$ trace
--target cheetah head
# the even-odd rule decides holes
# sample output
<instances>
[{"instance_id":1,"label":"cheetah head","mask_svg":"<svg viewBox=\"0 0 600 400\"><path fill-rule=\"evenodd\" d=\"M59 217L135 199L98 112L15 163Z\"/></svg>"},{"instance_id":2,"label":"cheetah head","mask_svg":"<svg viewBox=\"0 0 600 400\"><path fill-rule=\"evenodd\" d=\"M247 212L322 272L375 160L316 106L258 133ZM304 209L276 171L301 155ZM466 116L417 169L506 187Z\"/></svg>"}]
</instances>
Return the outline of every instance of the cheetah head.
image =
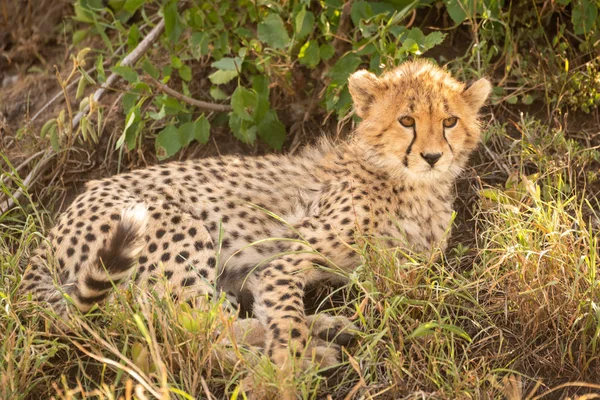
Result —
<instances>
[{"instance_id":1,"label":"cheetah head","mask_svg":"<svg viewBox=\"0 0 600 400\"><path fill-rule=\"evenodd\" d=\"M357 115L363 119L357 130L357 136L367 146L375 161L394 175L405 179L428 180L457 175L467 162L469 154L476 148L480 140L480 128L477 114L490 93L491 85L484 77L468 86L456 80L446 71L427 61L410 61L378 77L364 69L355 73L349 78L349 86Z\"/></svg>"}]
</instances>

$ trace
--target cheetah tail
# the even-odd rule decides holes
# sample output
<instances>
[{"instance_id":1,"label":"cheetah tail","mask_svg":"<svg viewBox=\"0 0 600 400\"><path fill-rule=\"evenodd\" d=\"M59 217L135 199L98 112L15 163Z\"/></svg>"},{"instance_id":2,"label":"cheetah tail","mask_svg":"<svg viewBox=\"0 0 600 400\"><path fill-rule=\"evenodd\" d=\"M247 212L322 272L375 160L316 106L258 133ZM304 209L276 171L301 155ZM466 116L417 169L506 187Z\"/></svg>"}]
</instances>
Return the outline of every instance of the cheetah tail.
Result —
<instances>
[{"instance_id":1,"label":"cheetah tail","mask_svg":"<svg viewBox=\"0 0 600 400\"><path fill-rule=\"evenodd\" d=\"M147 223L147 210L145 204L136 204L124 210L119 221L106 242L105 246L98 251L95 261L91 261L81 267L81 273L74 279L65 281L66 277L55 277L56 270L48 264L52 257L48 248L48 242L44 242L35 252L30 259L18 291L22 295L31 295L35 301L48 303L57 315L65 319L68 313L67 306L63 293L69 295L77 307L83 312L87 311L95 304L102 301L109 295L113 285L119 283L131 275L136 259L144 245L144 233Z\"/></svg>"},{"instance_id":2,"label":"cheetah tail","mask_svg":"<svg viewBox=\"0 0 600 400\"><path fill-rule=\"evenodd\" d=\"M87 311L96 303L102 302L110 293L113 285L121 282L131 275L137 258L145 246L144 235L147 224L148 214L146 206L140 203L125 209L118 224L104 247L98 250L98 259L77 281L73 290L73 299L80 311Z\"/></svg>"}]
</instances>

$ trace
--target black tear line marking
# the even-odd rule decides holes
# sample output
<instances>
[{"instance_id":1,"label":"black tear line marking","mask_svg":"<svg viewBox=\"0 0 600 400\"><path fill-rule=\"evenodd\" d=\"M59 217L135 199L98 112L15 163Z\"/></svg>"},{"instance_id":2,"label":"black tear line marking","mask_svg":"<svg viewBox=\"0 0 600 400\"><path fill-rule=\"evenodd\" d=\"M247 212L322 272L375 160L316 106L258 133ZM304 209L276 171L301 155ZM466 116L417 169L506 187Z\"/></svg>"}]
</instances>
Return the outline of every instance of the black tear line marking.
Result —
<instances>
[{"instance_id":1,"label":"black tear line marking","mask_svg":"<svg viewBox=\"0 0 600 400\"><path fill-rule=\"evenodd\" d=\"M453 155L454 155L454 153L453 149L446 136L446 130L447 129L443 128L443 136L448 145L450 150Z\"/></svg>"},{"instance_id":2,"label":"black tear line marking","mask_svg":"<svg viewBox=\"0 0 600 400\"><path fill-rule=\"evenodd\" d=\"M403 162L406 168L407 166L408 168L408 154L409 156L412 150L412 147L415 141L417 136L416 129L416 121L415 124L413 126L413 138L406 151L406 153Z\"/></svg>"}]
</instances>

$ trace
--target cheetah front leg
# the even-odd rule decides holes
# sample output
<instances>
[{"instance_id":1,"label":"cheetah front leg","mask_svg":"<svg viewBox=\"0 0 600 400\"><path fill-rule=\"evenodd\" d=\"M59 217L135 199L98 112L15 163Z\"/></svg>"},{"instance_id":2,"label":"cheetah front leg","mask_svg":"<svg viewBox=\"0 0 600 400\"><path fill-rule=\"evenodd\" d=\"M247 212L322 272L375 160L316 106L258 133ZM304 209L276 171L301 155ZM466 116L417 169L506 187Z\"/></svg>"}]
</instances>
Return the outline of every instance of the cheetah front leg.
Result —
<instances>
[{"instance_id":1,"label":"cheetah front leg","mask_svg":"<svg viewBox=\"0 0 600 400\"><path fill-rule=\"evenodd\" d=\"M314 364L324 369L338 364L341 352L340 346L345 346L353 341L356 326L344 317L334 317L324 314L305 317L303 298L304 288L320 274L314 268L312 264L318 260L306 255L295 254L274 261L264 268L252 282L254 298L254 313L265 329L265 349L271 359L286 375L293 367L294 360L301 360L300 366L304 370Z\"/></svg>"},{"instance_id":2,"label":"cheetah front leg","mask_svg":"<svg viewBox=\"0 0 600 400\"><path fill-rule=\"evenodd\" d=\"M283 368L291 367L289 357L290 351L298 357L302 356L307 346L308 334L308 328L304 312L303 295L305 287L311 274L312 266L311 262L300 254L287 256L273 261L263 268L253 280L252 290L254 297L254 313L266 329L266 351L270 358L279 366Z\"/></svg>"}]
</instances>

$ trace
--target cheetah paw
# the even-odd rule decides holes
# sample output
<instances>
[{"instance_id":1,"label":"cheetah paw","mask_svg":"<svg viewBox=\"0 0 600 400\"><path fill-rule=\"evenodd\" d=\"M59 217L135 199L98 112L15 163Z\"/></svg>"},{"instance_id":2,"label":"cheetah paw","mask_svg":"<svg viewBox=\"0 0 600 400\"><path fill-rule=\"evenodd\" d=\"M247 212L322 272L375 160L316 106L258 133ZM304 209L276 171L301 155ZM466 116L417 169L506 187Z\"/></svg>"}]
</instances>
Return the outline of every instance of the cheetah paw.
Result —
<instances>
[{"instance_id":1,"label":"cheetah paw","mask_svg":"<svg viewBox=\"0 0 600 400\"><path fill-rule=\"evenodd\" d=\"M312 336L316 346L326 346L331 343L341 346L349 346L355 342L358 329L356 325L352 323L349 319L343 316L333 316L326 313L307 316L307 321L310 331L310 335Z\"/></svg>"},{"instance_id":2,"label":"cheetah paw","mask_svg":"<svg viewBox=\"0 0 600 400\"><path fill-rule=\"evenodd\" d=\"M313 365L317 365L321 369L326 369L337 365L341 362L342 346L347 347L355 342L358 329L350 320L342 316L334 316L324 313L307 316L307 321L310 331L311 340L302 363L305 370Z\"/></svg>"}]
</instances>

